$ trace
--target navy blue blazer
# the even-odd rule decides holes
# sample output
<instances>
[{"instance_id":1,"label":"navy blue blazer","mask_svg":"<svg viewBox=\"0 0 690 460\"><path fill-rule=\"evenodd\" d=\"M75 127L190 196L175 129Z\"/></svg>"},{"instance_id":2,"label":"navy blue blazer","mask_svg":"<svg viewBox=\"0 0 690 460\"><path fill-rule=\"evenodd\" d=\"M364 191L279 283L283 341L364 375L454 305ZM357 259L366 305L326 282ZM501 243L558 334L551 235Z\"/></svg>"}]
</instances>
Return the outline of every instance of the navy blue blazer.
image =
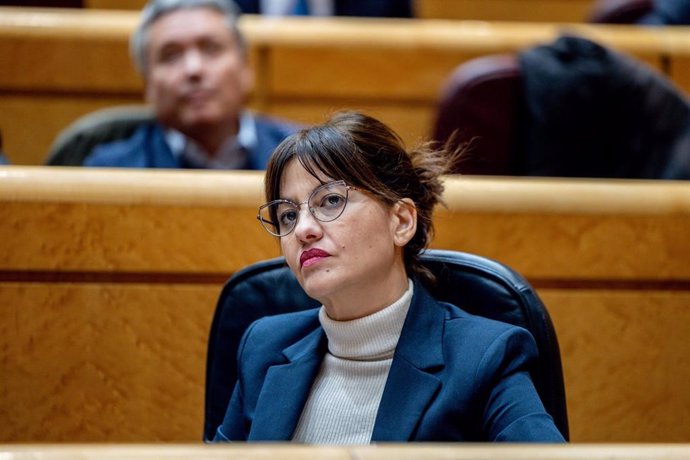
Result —
<instances>
[{"instance_id":1,"label":"navy blue blazer","mask_svg":"<svg viewBox=\"0 0 690 460\"><path fill-rule=\"evenodd\" d=\"M453 305L437 301L417 282L414 295L392 362L373 430L372 442L432 441L437 442L463 441L470 442L495 441L518 442L564 442L563 438L544 408L528 374L538 353L534 340L527 330L507 324L471 315ZM327 348L327 339L318 319L318 308L306 311L263 318L253 323L244 334L238 352L238 380L222 424L218 429L214 441L286 441L291 439Z\"/></svg>"},{"instance_id":2,"label":"navy blue blazer","mask_svg":"<svg viewBox=\"0 0 690 460\"><path fill-rule=\"evenodd\" d=\"M133 134L128 139L99 145L87 156L83 163L84 166L106 167L161 168L185 168L190 167L179 157L174 155L165 139L165 128L157 122L148 122L137 128ZM265 169L272 152L283 139L298 130L299 126L281 122L270 118L254 115L256 128L257 144L248 154L248 161L243 169L260 170Z\"/></svg>"}]
</instances>

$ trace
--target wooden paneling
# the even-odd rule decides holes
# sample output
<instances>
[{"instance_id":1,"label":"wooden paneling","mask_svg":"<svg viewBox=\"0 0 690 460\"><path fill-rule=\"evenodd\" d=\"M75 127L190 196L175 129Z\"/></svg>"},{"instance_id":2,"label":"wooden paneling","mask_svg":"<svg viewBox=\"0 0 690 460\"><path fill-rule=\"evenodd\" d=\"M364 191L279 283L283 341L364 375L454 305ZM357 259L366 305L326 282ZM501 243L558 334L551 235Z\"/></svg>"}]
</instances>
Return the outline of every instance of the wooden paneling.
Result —
<instances>
[{"instance_id":1,"label":"wooden paneling","mask_svg":"<svg viewBox=\"0 0 690 460\"><path fill-rule=\"evenodd\" d=\"M594 0L415 0L416 15L421 18L465 20L514 21L544 22L576 22L585 21Z\"/></svg>"},{"instance_id":2,"label":"wooden paneling","mask_svg":"<svg viewBox=\"0 0 690 460\"><path fill-rule=\"evenodd\" d=\"M0 442L183 442L201 439L206 336L220 287L230 274L253 262L279 254L278 244L259 227L254 216L262 199L262 172L240 172L82 169L76 168L7 167L0 169L0 373ZM529 278L549 308L560 339L573 442L682 442L690 439L690 425L685 423L690 406L688 390L690 315L690 184L679 182L572 180L514 178L450 177L446 179L446 208L438 208L434 247L467 251L502 260Z\"/></svg>"},{"instance_id":3,"label":"wooden paneling","mask_svg":"<svg viewBox=\"0 0 690 460\"><path fill-rule=\"evenodd\" d=\"M576 22L585 20L592 4L592 0L413 0L413 6L417 17L428 19L441 19L521 21ZM127 9L138 10L145 6L146 0L84 0L84 6L91 8L110 9Z\"/></svg>"},{"instance_id":4,"label":"wooden paneling","mask_svg":"<svg viewBox=\"0 0 690 460\"><path fill-rule=\"evenodd\" d=\"M440 210L437 217L437 232L433 245L439 247L464 248L485 256L499 259L511 265L518 265L521 271L535 280L594 280L604 278L615 280L661 280L688 279L690 275L690 262L673 256L674 252L690 254L690 241L687 237L688 216L623 215L560 213L546 214L538 212L531 213L509 212L494 214L483 212L462 212L466 219L457 219L457 213L448 214ZM559 257L544 257L541 251L544 244Z\"/></svg>"},{"instance_id":5,"label":"wooden paneling","mask_svg":"<svg viewBox=\"0 0 690 460\"><path fill-rule=\"evenodd\" d=\"M277 116L293 120L303 124L310 124L324 122L332 114L345 108L363 111L375 117L390 126L395 126L398 133L405 133L405 142L411 146L429 138L428 129L435 117L435 107L431 104L419 103L421 104L375 103L364 104L360 101L334 101L328 102L316 100L310 101L299 101L282 100L273 102L266 106L268 111Z\"/></svg>"},{"instance_id":6,"label":"wooden paneling","mask_svg":"<svg viewBox=\"0 0 690 460\"><path fill-rule=\"evenodd\" d=\"M49 147L54 142L56 135L73 121L86 114L102 108L120 105L139 104L143 102L140 92L134 93L127 97L109 97L99 94L80 96L59 93L49 94L33 93L29 92L5 93L0 93L0 125L6 150L12 153L10 159L18 162L37 165L45 162ZM23 152L22 156L16 153Z\"/></svg>"},{"instance_id":7,"label":"wooden paneling","mask_svg":"<svg viewBox=\"0 0 690 460\"><path fill-rule=\"evenodd\" d=\"M455 66L472 58L488 54L513 53L532 45L548 42L562 32L578 33L635 56L660 71L665 72L686 90L690 89L690 28L667 29L576 24L565 25L534 23L428 20L391 20L328 18L292 18L279 20L245 15L240 24L250 44L250 58L257 76L250 106L273 115L295 116L297 120L318 121L334 109L361 108L387 114L384 119L410 144L429 134L433 113L442 83ZM60 130L81 114L108 105L141 101L142 83L129 60L126 43L137 19L137 11L125 11L0 8L0 123L8 156L14 164L39 164L44 159L53 140Z\"/></svg>"},{"instance_id":8,"label":"wooden paneling","mask_svg":"<svg viewBox=\"0 0 690 460\"><path fill-rule=\"evenodd\" d=\"M690 382L690 367L687 363L688 341L690 334L690 290L679 291L646 289L642 288L616 289L602 287L598 289L539 289L539 293L549 309L558 335L563 361L572 441L619 442L686 442L690 436L686 421L686 414L690 413L690 394L680 382Z\"/></svg>"},{"instance_id":9,"label":"wooden paneling","mask_svg":"<svg viewBox=\"0 0 690 460\"><path fill-rule=\"evenodd\" d=\"M0 339L2 378L0 384L0 438L4 442L71 441L127 442L156 441L194 442L202 439L206 342L216 300L220 289L219 285L174 284L40 283L0 283Z\"/></svg>"}]
</instances>

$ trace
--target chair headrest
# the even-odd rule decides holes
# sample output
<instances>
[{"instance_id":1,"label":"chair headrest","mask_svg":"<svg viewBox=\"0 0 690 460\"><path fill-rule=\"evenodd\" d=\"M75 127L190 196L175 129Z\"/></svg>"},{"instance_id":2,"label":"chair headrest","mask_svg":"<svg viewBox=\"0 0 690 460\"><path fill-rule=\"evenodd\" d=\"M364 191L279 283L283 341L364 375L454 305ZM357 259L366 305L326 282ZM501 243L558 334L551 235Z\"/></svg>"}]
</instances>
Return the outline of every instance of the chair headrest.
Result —
<instances>
[{"instance_id":1,"label":"chair headrest","mask_svg":"<svg viewBox=\"0 0 690 460\"><path fill-rule=\"evenodd\" d=\"M455 147L466 144L465 152L454 168L454 173L475 174L509 175L514 173L515 151L517 132L517 124L520 114L521 90L520 86L521 74L516 55L493 55L474 59L459 65L446 81L442 90L433 131L433 139L443 143L450 141L450 146Z\"/></svg>"}]
</instances>

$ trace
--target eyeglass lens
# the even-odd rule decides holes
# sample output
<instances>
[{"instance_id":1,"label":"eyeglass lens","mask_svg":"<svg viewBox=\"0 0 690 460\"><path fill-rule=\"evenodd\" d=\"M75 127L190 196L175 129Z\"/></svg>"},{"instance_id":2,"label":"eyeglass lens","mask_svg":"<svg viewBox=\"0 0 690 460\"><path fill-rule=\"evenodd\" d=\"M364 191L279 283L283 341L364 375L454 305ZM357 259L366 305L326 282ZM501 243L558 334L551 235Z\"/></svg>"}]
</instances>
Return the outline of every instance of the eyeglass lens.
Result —
<instances>
[{"instance_id":1,"label":"eyeglass lens","mask_svg":"<svg viewBox=\"0 0 690 460\"><path fill-rule=\"evenodd\" d=\"M343 212L347 202L348 194L348 187L342 180L322 185L313 190L306 202L310 212L318 221L327 222L337 219ZM285 236L293 230L299 217L300 206L293 202L285 200L276 200L260 208L259 220L268 232L277 236Z\"/></svg>"}]
</instances>

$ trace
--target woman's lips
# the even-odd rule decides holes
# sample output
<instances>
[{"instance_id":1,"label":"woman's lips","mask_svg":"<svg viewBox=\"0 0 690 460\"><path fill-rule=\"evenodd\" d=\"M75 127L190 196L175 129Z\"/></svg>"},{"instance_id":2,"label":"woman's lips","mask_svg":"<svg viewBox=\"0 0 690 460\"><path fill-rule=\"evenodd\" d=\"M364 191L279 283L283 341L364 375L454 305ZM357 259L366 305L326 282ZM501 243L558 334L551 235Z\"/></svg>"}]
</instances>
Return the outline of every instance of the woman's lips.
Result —
<instances>
[{"instance_id":1,"label":"woman's lips","mask_svg":"<svg viewBox=\"0 0 690 460\"><path fill-rule=\"evenodd\" d=\"M300 256L300 267L307 267L312 265L316 263L322 259L330 256L330 254L320 249L310 249L303 252Z\"/></svg>"}]
</instances>

